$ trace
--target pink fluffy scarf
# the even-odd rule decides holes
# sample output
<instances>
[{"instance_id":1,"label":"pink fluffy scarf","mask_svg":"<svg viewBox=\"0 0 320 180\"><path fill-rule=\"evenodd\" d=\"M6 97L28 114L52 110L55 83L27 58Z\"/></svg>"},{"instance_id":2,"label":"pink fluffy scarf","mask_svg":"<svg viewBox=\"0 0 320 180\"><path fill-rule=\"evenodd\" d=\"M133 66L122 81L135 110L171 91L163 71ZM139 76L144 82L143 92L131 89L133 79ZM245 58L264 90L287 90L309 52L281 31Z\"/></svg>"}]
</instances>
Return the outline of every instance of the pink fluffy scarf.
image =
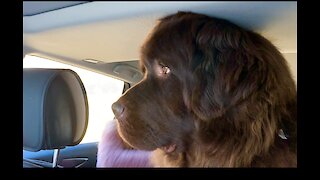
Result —
<instances>
[{"instance_id":1,"label":"pink fluffy scarf","mask_svg":"<svg viewBox=\"0 0 320 180\"><path fill-rule=\"evenodd\" d=\"M152 167L149 161L151 152L147 151L125 149L116 128L116 123L114 119L113 121L107 124L103 133L101 141L99 143L98 147L97 162L96 167L100 168L111 167Z\"/></svg>"}]
</instances>

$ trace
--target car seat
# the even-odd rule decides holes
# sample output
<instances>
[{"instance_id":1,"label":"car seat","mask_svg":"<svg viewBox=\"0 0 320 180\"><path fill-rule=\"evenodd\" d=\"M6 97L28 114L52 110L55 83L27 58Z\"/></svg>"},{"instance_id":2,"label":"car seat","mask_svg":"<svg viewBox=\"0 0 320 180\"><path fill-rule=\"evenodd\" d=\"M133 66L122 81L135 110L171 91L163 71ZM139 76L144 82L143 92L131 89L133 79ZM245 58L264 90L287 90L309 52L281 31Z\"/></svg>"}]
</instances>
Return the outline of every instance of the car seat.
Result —
<instances>
[{"instance_id":1,"label":"car seat","mask_svg":"<svg viewBox=\"0 0 320 180\"><path fill-rule=\"evenodd\" d=\"M23 159L23 167L65 167L58 164L59 151L67 146L74 146L80 143L85 134L88 123L88 102L86 92L83 84L79 76L74 71L67 69L52 69L30 68L25 68L23 71L23 149L29 151L54 150L53 162L30 159ZM73 162L77 159L73 158Z\"/></svg>"}]
</instances>

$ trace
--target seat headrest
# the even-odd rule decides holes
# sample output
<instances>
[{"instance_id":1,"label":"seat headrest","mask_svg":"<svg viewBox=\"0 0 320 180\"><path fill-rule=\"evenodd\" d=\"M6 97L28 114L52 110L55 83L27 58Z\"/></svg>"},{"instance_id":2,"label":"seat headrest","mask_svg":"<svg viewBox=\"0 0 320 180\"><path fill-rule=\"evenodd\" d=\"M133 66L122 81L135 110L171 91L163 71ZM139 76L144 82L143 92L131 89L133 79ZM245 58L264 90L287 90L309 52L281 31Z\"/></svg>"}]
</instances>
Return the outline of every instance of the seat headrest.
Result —
<instances>
[{"instance_id":1,"label":"seat headrest","mask_svg":"<svg viewBox=\"0 0 320 180\"><path fill-rule=\"evenodd\" d=\"M88 122L88 104L86 92L82 82L79 76L74 71L66 69L47 69L29 68L23 70L23 149L30 151L39 151L39 150L64 148L66 146L73 146L79 144L83 137L86 131Z\"/></svg>"}]
</instances>

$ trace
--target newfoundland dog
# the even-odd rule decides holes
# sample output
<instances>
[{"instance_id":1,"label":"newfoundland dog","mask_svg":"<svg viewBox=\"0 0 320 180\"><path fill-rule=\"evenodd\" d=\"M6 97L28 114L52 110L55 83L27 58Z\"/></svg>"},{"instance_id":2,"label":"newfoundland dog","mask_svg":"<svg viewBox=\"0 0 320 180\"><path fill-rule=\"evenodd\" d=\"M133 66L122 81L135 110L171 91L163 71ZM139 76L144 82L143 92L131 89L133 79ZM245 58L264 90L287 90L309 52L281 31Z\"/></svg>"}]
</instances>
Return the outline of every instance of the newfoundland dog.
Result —
<instances>
[{"instance_id":1,"label":"newfoundland dog","mask_svg":"<svg viewBox=\"0 0 320 180\"><path fill-rule=\"evenodd\" d=\"M141 68L145 77L137 84L125 93L112 107L117 119L117 126L119 134L125 143L136 149L153 151L151 161L154 167L297 167L296 146L297 138L296 134L297 109L296 88L285 59L273 44L259 34L238 26L226 20L189 12L179 12L161 19L141 48Z\"/></svg>"}]
</instances>

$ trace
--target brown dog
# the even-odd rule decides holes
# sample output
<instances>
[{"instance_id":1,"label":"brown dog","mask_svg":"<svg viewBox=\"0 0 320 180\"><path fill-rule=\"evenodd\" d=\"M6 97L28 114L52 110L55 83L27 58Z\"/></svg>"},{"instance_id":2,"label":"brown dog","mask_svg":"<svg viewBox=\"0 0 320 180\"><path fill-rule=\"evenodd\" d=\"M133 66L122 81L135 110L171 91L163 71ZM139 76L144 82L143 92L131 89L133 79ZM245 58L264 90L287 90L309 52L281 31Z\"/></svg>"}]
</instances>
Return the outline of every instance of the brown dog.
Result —
<instances>
[{"instance_id":1,"label":"brown dog","mask_svg":"<svg viewBox=\"0 0 320 180\"><path fill-rule=\"evenodd\" d=\"M143 80L129 90L112 106L118 122L118 132L125 142L138 149L154 151L152 160L155 167L292 167L296 167L297 163L296 150L296 105L296 88L284 58L274 45L257 33L247 30L225 20L187 12L181 12L162 18L143 46L141 56L141 63L144 74Z\"/></svg>"}]
</instances>

